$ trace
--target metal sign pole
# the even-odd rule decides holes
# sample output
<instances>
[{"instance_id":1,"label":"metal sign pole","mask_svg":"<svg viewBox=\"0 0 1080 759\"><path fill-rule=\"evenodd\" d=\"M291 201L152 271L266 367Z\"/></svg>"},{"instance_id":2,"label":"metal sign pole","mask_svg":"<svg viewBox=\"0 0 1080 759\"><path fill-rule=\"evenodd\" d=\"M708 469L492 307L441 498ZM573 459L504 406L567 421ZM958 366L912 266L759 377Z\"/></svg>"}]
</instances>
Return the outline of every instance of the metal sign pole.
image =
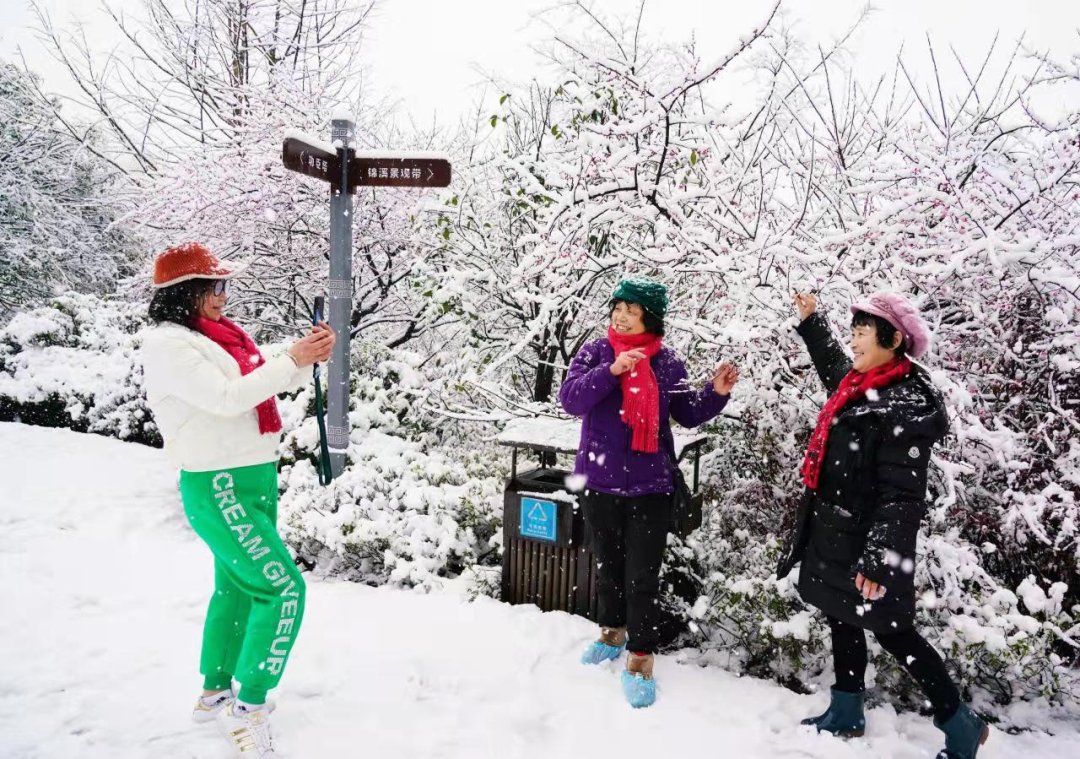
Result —
<instances>
[{"instance_id":1,"label":"metal sign pole","mask_svg":"<svg viewBox=\"0 0 1080 759\"><path fill-rule=\"evenodd\" d=\"M350 436L349 413L351 370L349 359L353 289L352 262L352 195L360 187L447 187L451 179L451 165L445 154L408 152L385 155L357 155L351 146L354 139L354 122L349 119L332 119L332 146L301 135L286 136L281 147L284 168L330 183L331 195L329 310L329 321L338 338L327 370L327 438L332 477L337 478L344 469Z\"/></svg>"},{"instance_id":2,"label":"metal sign pole","mask_svg":"<svg viewBox=\"0 0 1080 759\"><path fill-rule=\"evenodd\" d=\"M333 119L332 124L332 137L338 157L337 176L333 177L330 210L330 250L328 295L330 323L337 337L328 369L327 405L328 427L328 441L333 478L338 477L344 469L350 436L349 411L351 373L350 368L350 341L353 288L352 261L352 196L348 189L349 158L354 128L354 121Z\"/></svg>"}]
</instances>

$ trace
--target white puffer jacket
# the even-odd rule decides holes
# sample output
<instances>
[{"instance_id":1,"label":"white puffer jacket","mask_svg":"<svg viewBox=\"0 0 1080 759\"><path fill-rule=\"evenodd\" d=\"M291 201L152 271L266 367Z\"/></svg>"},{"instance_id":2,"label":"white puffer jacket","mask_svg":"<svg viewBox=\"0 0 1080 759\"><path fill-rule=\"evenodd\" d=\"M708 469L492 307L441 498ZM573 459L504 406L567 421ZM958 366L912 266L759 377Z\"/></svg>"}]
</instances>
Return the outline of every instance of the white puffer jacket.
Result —
<instances>
[{"instance_id":1,"label":"white puffer jacket","mask_svg":"<svg viewBox=\"0 0 1080 759\"><path fill-rule=\"evenodd\" d=\"M196 331L175 324L163 324L143 330L141 351L147 400L164 440L166 453L171 461L183 470L194 472L220 470L277 461L280 434L260 434L255 407L261 402L282 392L301 386L311 379L311 368L299 369L286 353L266 358L265 363L243 377L236 360L218 344Z\"/></svg>"}]
</instances>

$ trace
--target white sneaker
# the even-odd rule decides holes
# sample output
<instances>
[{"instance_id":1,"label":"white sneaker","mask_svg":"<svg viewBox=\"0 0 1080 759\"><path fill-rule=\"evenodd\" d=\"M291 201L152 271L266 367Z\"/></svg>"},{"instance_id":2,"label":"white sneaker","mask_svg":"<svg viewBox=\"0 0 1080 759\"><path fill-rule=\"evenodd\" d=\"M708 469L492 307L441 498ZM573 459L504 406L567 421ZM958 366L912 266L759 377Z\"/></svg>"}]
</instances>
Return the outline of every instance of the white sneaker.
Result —
<instances>
[{"instance_id":1,"label":"white sneaker","mask_svg":"<svg viewBox=\"0 0 1080 759\"><path fill-rule=\"evenodd\" d=\"M214 698L198 697L192 713L192 718L194 722L202 724L214 721L220 712L224 709L231 706L237 698L231 689L220 693ZM271 713L276 709L276 703L268 698L264 707Z\"/></svg>"},{"instance_id":2,"label":"white sneaker","mask_svg":"<svg viewBox=\"0 0 1080 759\"><path fill-rule=\"evenodd\" d=\"M193 721L200 724L212 722L222 710L230 706L235 700L234 692L230 689L221 692L212 697L198 697L192 713Z\"/></svg>"},{"instance_id":3,"label":"white sneaker","mask_svg":"<svg viewBox=\"0 0 1080 759\"><path fill-rule=\"evenodd\" d=\"M268 709L238 713L234 711L235 704L230 704L228 708L222 709L216 717L222 732L233 748L235 755L244 759L271 759L277 756L273 750L270 726L270 713Z\"/></svg>"}]
</instances>

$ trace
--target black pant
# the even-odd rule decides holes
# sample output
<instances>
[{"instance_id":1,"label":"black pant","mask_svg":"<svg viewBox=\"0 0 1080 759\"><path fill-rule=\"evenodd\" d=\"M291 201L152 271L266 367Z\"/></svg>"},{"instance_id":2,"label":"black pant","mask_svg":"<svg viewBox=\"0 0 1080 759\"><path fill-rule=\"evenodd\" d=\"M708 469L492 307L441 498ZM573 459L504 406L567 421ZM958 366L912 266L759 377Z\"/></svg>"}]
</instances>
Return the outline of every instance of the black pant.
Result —
<instances>
[{"instance_id":1,"label":"black pant","mask_svg":"<svg viewBox=\"0 0 1080 759\"><path fill-rule=\"evenodd\" d=\"M944 661L934 648L912 627L904 631L893 633L874 633L883 648L892 655L918 684L932 705L935 717L939 723L951 718L960 705L960 694L947 671ZM863 692L867 660L867 644L863 629L827 616L831 628L834 663L837 690L855 693Z\"/></svg>"},{"instance_id":2,"label":"black pant","mask_svg":"<svg viewBox=\"0 0 1080 759\"><path fill-rule=\"evenodd\" d=\"M660 605L660 582L659 575L671 521L671 495L655 494L627 498L587 490L580 501L593 538L592 547L597 563L598 623L605 627L628 627L628 650L639 653L654 653L659 645Z\"/></svg>"}]
</instances>

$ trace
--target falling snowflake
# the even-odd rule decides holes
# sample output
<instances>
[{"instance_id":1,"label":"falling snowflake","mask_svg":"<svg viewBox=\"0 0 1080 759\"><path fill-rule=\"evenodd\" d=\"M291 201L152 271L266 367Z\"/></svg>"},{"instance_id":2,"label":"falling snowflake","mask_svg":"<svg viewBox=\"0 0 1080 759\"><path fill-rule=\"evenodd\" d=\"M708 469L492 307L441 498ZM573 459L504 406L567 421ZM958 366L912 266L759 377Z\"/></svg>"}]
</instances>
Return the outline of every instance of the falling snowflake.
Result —
<instances>
[{"instance_id":1,"label":"falling snowflake","mask_svg":"<svg viewBox=\"0 0 1080 759\"><path fill-rule=\"evenodd\" d=\"M587 477L583 474L570 474L565 479L565 484L568 490L575 493L580 492L584 489L587 483Z\"/></svg>"}]
</instances>

